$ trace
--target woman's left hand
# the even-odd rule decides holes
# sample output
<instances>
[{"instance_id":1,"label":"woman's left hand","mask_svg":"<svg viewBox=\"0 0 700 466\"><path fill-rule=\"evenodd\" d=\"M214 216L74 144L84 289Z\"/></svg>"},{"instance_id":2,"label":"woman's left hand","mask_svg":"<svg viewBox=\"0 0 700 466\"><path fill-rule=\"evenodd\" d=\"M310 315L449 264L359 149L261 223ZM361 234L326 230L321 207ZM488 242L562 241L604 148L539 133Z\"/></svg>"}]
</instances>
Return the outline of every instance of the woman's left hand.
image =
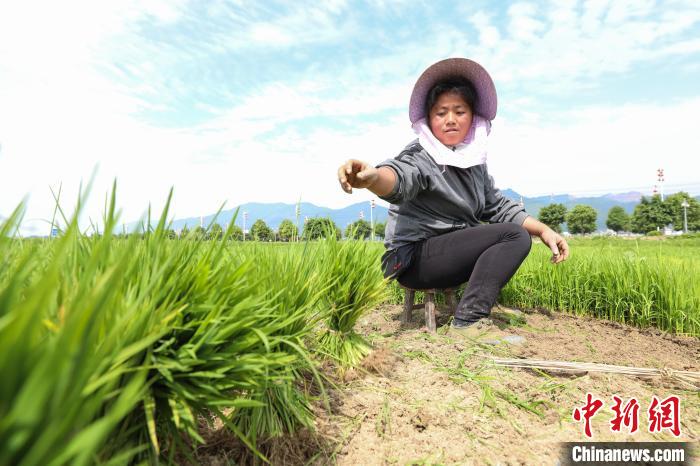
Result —
<instances>
[{"instance_id":1,"label":"woman's left hand","mask_svg":"<svg viewBox=\"0 0 700 466\"><path fill-rule=\"evenodd\" d=\"M550 228L546 228L541 234L540 237L543 243L549 247L553 254L551 261L554 264L562 262L568 258L569 254L569 248L567 243L563 237Z\"/></svg>"}]
</instances>

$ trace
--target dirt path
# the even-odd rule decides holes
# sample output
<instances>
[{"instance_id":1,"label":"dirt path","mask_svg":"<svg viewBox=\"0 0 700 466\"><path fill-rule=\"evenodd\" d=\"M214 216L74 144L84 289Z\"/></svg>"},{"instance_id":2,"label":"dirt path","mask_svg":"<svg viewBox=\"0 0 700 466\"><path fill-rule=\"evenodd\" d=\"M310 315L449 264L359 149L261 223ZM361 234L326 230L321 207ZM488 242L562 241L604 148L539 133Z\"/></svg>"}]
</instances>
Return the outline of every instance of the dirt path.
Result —
<instances>
[{"instance_id":1,"label":"dirt path","mask_svg":"<svg viewBox=\"0 0 700 466\"><path fill-rule=\"evenodd\" d=\"M380 349L365 362L370 373L349 373L347 386L334 392L335 416L321 415L320 432L341 441L330 459L341 465L429 464L555 464L558 457L557 442L586 440L583 423L573 421L573 409L584 404L589 392L605 402L592 421L593 440L624 441L682 440L697 441L700 434L700 400L697 392L669 380L645 380L629 376L592 373L553 376L526 369L498 368L491 363L492 356L589 362L642 367L700 371L700 343L697 339L669 336L656 331L642 331L622 325L560 314L525 313L526 326L505 328L509 333L525 336L526 344L504 348L482 345L446 334L444 329L436 335L427 334L417 323L409 328L401 328L398 321L401 306L384 306L362 320L360 330ZM653 395L662 400L675 394L681 399L680 440L667 433L649 433L647 411ZM634 435L610 431L614 394L626 401L633 396L639 403L639 429ZM420 321L420 311L415 311L414 320Z\"/></svg>"},{"instance_id":2,"label":"dirt path","mask_svg":"<svg viewBox=\"0 0 700 466\"><path fill-rule=\"evenodd\" d=\"M602 363L639 367L700 371L700 339L672 336L654 330L646 331L598 320L555 313L525 312L525 326L505 326L504 331L527 338L525 345L502 347L485 345L453 336L442 326L435 335L424 332L420 311L415 311L413 324L403 327L398 323L402 306L386 305L360 320L358 331L367 337L377 349L365 361L362 369L349 371L335 389L329 390L332 413L317 408L317 432L303 432L296 438L276 441L265 449L273 464L401 465L456 464L556 464L559 457L559 441L586 441L583 422L574 422L572 415L574 408L583 406L588 392L605 403L592 420L593 441L684 441L697 442L700 435L700 397L698 391L668 379L644 379L628 376L596 373L548 374L527 369L495 367L493 356ZM649 434L648 409L653 395L662 400L671 395L680 397L680 438L667 432ZM633 434L611 431L613 395L619 395L625 402L634 396L639 402L639 430ZM201 464L219 465L249 463L251 458L242 458L234 451L219 450L212 455L200 456ZM438 325L446 324L447 316L438 317Z\"/></svg>"}]
</instances>

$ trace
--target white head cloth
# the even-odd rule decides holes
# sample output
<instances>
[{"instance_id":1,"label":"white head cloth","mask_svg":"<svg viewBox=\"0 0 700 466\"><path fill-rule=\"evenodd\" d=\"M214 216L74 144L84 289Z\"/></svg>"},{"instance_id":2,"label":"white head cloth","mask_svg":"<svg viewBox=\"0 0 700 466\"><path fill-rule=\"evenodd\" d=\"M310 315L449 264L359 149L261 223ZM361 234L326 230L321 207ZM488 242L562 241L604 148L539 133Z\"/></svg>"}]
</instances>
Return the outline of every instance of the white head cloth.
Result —
<instances>
[{"instance_id":1,"label":"white head cloth","mask_svg":"<svg viewBox=\"0 0 700 466\"><path fill-rule=\"evenodd\" d=\"M467 168L485 163L487 158L487 142L491 127L491 122L475 114L474 113L471 126L464 140L452 148L444 145L436 138L430 129L425 118L416 121L411 127L418 136L421 145L439 165L449 165L460 168Z\"/></svg>"}]
</instances>

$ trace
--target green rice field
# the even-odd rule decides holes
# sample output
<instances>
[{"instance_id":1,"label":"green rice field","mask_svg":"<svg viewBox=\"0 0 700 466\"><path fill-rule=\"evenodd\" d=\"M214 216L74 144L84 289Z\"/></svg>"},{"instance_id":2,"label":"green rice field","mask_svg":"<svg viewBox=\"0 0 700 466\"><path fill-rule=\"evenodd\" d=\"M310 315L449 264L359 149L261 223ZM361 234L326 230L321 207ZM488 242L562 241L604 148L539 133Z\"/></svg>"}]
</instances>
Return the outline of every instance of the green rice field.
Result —
<instances>
[{"instance_id":1,"label":"green rice field","mask_svg":"<svg viewBox=\"0 0 700 466\"><path fill-rule=\"evenodd\" d=\"M261 461L264 457L257 447L263 439L286 435L313 423L312 399L324 400L326 381L319 367L329 363L340 371L357 364L370 350L370 344L353 330L359 318L383 302L398 303L403 299L396 284L383 281L379 267L382 244L357 241L338 241L333 237L315 242L266 244L167 238L167 207L156 228L141 237L119 238L110 235L82 236L74 219L57 239L20 239L13 234L20 219L20 209L0 226L0 394L0 464L27 465L169 463L192 459L193 449L203 441L200 432L202 419L224 423ZM700 238L652 241L599 238L572 240L570 260L552 267L547 248L536 244L526 261L502 293L500 301L505 305L542 308L588 315L700 337ZM105 233L117 229L114 198L103 220Z\"/></svg>"},{"instance_id":2,"label":"green rice field","mask_svg":"<svg viewBox=\"0 0 700 466\"><path fill-rule=\"evenodd\" d=\"M499 298L501 304L514 307L546 309L582 315L588 315L641 327L654 327L677 334L700 336L700 236L653 240L641 238L627 239L606 237L576 238L568 240L571 251L568 261L555 265L550 264L551 252L537 240L528 256L515 275L503 289ZM389 301L396 304L403 302L403 292L394 282L389 287Z\"/></svg>"},{"instance_id":3,"label":"green rice field","mask_svg":"<svg viewBox=\"0 0 700 466\"><path fill-rule=\"evenodd\" d=\"M569 312L579 315L588 315L642 327L654 327L674 333L700 336L700 237L686 238L679 237L663 240L600 238L575 239L570 242L571 256L566 262L553 266L547 262L551 254L545 246L535 245L526 261L502 292L501 299L504 304L521 307L532 307Z\"/></svg>"}]
</instances>

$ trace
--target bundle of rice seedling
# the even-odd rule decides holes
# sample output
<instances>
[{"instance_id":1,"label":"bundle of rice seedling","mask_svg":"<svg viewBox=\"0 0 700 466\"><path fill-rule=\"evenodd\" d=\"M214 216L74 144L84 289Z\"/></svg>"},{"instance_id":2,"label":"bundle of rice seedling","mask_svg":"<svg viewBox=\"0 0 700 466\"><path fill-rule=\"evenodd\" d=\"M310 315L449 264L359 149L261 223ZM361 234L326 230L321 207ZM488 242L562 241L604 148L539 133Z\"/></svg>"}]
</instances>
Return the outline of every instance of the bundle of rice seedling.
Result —
<instances>
[{"instance_id":1,"label":"bundle of rice seedling","mask_svg":"<svg viewBox=\"0 0 700 466\"><path fill-rule=\"evenodd\" d=\"M0 256L3 260L0 282L0 373L4 376L0 388L0 464L28 465L43 464L93 464L106 457L124 463L145 448L134 442L130 432L118 428L143 399L147 389L147 369L142 367L138 349L146 348L162 335L168 324L130 306L120 290L128 267L128 259L135 246L133 242L125 244L121 254L112 254L109 236L97 239L83 238L78 229L77 215L65 223L63 235L55 240L23 240L14 236L20 220L19 208L0 228ZM115 214L112 202L109 215Z\"/></svg>"},{"instance_id":2,"label":"bundle of rice seedling","mask_svg":"<svg viewBox=\"0 0 700 466\"><path fill-rule=\"evenodd\" d=\"M278 378L263 383L249 396L262 404L237 410L233 417L235 423L243 432L248 432L252 440L266 439L296 432L300 427L313 428L314 420L309 399L307 380L314 379L320 391L324 393L323 384L307 345L323 315L320 311L320 304L327 289L324 279L323 267L319 267L318 248L310 243L284 245L282 249L274 244L250 243L236 250L234 254L254 261L254 273L258 295L266 297L271 307L270 322L274 330L269 335L270 346L296 356L296 360L278 372Z\"/></svg>"},{"instance_id":3,"label":"bundle of rice seedling","mask_svg":"<svg viewBox=\"0 0 700 466\"><path fill-rule=\"evenodd\" d=\"M193 446L200 441L198 419L216 416L255 452L255 432L243 431L222 411L264 406L255 395L272 385L287 393L295 382L289 370L310 359L306 351L297 344L302 317L283 318L278 301L260 292L252 260L236 260L222 251L228 245L222 241L172 240L167 233L167 204L156 229L144 228L144 234L124 240L111 236L117 224L113 192L102 235L87 237L78 231L78 210L56 240L27 241L13 238L20 217L19 210L0 226L0 352L0 464L91 464L109 461L117 465L148 457L155 463L163 456L172 462L176 454L192 457ZM286 409L282 416L293 417L296 404L275 403L272 409Z\"/></svg>"},{"instance_id":4,"label":"bundle of rice seedling","mask_svg":"<svg viewBox=\"0 0 700 466\"><path fill-rule=\"evenodd\" d=\"M357 365L371 350L369 343L361 336L354 331L354 327L360 317L383 301L385 297L386 282L382 276L379 263L380 259L379 251L369 242L365 241L350 240L339 242L330 234L322 241L327 271L327 279L330 286L326 295L327 311L327 328L319 337L318 350L338 362L340 366L345 368Z\"/></svg>"}]
</instances>

